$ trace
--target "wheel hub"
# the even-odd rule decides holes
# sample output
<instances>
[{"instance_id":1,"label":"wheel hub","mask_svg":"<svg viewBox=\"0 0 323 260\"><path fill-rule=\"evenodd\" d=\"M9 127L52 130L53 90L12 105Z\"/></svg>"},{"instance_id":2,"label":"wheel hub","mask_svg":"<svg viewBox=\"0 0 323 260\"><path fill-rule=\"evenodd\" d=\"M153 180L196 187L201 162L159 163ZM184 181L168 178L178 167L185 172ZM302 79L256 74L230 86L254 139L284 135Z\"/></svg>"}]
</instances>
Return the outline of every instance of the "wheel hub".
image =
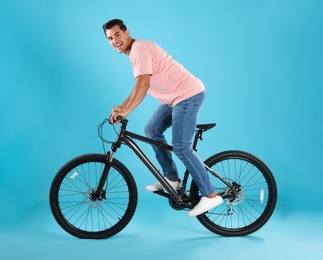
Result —
<instances>
[{"instance_id":1,"label":"wheel hub","mask_svg":"<svg viewBox=\"0 0 323 260\"><path fill-rule=\"evenodd\" d=\"M227 200L227 204L236 205L237 205L241 204L244 200L245 196L244 191L241 187L235 191L236 194L234 198L228 198ZM231 188L227 188L226 192L224 193L227 194L233 194L232 190Z\"/></svg>"},{"instance_id":2,"label":"wheel hub","mask_svg":"<svg viewBox=\"0 0 323 260\"><path fill-rule=\"evenodd\" d=\"M97 208L101 206L99 205L101 205L103 201L98 199L95 199L93 195L95 194L95 190L91 188L86 192L84 194L84 199L83 199L85 204L90 208Z\"/></svg>"}]
</instances>

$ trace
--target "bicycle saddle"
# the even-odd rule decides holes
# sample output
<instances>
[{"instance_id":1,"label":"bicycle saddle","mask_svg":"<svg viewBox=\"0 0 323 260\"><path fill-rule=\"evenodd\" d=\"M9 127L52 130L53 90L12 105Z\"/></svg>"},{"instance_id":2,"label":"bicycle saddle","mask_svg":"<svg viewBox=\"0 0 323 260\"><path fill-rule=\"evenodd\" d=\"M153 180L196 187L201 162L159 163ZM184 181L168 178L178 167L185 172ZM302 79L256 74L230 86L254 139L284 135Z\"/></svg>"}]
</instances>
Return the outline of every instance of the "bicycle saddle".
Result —
<instances>
[{"instance_id":1,"label":"bicycle saddle","mask_svg":"<svg viewBox=\"0 0 323 260\"><path fill-rule=\"evenodd\" d=\"M216 123L211 123L209 124L198 124L197 123L196 128L206 131L216 126Z\"/></svg>"}]
</instances>

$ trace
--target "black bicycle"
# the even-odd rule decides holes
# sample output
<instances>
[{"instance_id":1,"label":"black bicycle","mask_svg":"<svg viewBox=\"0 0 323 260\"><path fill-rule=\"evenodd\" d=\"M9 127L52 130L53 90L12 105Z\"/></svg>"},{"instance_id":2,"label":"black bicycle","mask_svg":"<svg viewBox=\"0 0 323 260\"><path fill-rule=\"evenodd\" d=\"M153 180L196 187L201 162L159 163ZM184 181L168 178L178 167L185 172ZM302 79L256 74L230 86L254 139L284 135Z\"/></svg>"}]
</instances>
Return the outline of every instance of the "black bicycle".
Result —
<instances>
[{"instance_id":1,"label":"black bicycle","mask_svg":"<svg viewBox=\"0 0 323 260\"><path fill-rule=\"evenodd\" d=\"M57 173L50 188L50 204L52 212L57 222L65 231L78 238L99 239L111 237L125 228L132 218L136 209L138 197L137 188L134 178L125 165L115 158L115 154L122 145L126 145L132 149L161 184L165 187L165 191L158 191L154 193L167 198L171 207L176 210L190 210L199 202L201 195L195 182L189 178L189 171L185 171L180 190L174 190L156 167L135 142L134 139L158 146L172 151L172 147L126 130L128 120L123 118L115 141L108 141L103 136L103 127L110 119L106 119L98 126L98 132L104 147L106 143L111 143L111 150L103 154L86 154L75 158L65 164ZM214 186L225 202L219 206L197 217L201 224L214 233L224 236L245 236L260 229L270 218L275 208L277 197L277 189L275 180L270 170L263 161L250 153L234 150L219 152L207 159L204 163ZM197 148L198 140L202 140L202 134L217 125L213 124L200 124L196 126L196 132L193 142L193 149Z\"/></svg>"}]
</instances>

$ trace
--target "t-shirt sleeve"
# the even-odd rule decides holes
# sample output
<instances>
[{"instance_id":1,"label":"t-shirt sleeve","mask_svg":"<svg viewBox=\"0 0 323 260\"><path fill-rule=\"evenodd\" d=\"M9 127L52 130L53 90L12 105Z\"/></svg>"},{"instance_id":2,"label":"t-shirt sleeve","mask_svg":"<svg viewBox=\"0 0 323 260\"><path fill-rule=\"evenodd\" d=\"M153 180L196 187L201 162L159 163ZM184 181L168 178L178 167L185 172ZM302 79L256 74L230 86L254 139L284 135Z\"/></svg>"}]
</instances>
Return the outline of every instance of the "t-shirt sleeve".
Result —
<instances>
[{"instance_id":1,"label":"t-shirt sleeve","mask_svg":"<svg viewBox=\"0 0 323 260\"><path fill-rule=\"evenodd\" d=\"M151 52L148 47L149 46L145 46L141 45L142 46L136 46L136 48L132 49L131 57L131 61L133 69L134 77L136 78L141 75L145 75L148 74L152 75L152 56Z\"/></svg>"}]
</instances>

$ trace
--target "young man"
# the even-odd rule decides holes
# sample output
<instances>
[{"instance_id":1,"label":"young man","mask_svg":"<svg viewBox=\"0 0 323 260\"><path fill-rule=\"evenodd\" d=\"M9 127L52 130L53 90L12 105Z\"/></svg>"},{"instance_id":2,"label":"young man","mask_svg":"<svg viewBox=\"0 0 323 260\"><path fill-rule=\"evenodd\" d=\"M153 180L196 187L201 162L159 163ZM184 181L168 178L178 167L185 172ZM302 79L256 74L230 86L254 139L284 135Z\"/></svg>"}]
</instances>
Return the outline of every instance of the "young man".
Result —
<instances>
[{"instance_id":1,"label":"young man","mask_svg":"<svg viewBox=\"0 0 323 260\"><path fill-rule=\"evenodd\" d=\"M163 134L167 128L172 127L172 139L173 151L185 165L198 187L202 195L200 202L188 213L189 217L197 216L221 204L223 201L222 197L218 195L211 183L206 170L202 162L191 147L191 143L194 133L197 121L198 114L205 97L205 88L202 82L166 53L163 49L153 42L142 40L136 40L131 37L129 31L122 20L114 19L104 24L103 27L104 32L109 42L114 49L129 56L133 69L134 77L136 81L131 93L125 101L120 105L112 109L111 122L118 123L117 116L121 116L125 118L140 104L148 92L153 96L160 101L160 105L154 113L145 128L145 132L148 137L162 142L167 143ZM164 175L166 179L174 189L180 189L180 184L176 167L172 158L171 152L155 146L153 146L157 159L161 166ZM164 190L164 187L159 183L145 187L149 191Z\"/></svg>"}]
</instances>

